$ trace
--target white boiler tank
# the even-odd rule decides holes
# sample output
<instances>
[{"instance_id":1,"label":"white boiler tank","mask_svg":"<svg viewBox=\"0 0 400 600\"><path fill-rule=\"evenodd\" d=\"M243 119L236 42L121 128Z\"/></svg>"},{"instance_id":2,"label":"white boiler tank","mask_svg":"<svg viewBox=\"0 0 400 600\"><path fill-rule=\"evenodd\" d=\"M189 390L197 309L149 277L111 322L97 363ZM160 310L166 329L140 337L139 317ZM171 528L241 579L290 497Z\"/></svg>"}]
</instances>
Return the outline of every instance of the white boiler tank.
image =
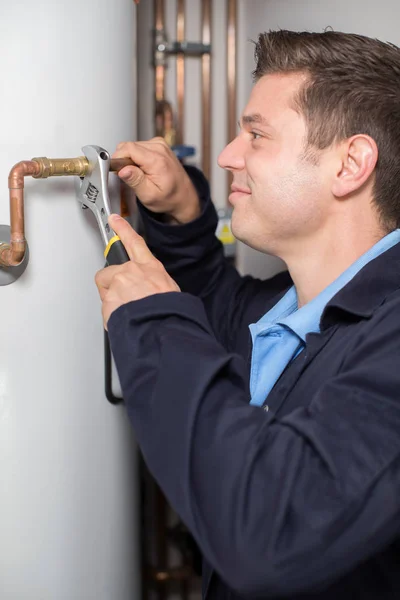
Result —
<instances>
[{"instance_id":1,"label":"white boiler tank","mask_svg":"<svg viewBox=\"0 0 400 600\"><path fill-rule=\"evenodd\" d=\"M104 393L103 336L100 303L94 281L95 272L103 266L102 242L92 214L81 210L75 199L74 178L25 179L25 218L30 257L28 266L18 281L0 288L0 599L4 600L139 600L140 592L138 549L136 447L123 406L109 404ZM81 146L94 143L112 152L119 141L135 138L135 34L136 8L132 0L72 0L65 2L19 0L15 3L3 2L0 8L0 224L10 224L7 178L13 164L36 156L73 157L81 155Z\"/></svg>"}]
</instances>

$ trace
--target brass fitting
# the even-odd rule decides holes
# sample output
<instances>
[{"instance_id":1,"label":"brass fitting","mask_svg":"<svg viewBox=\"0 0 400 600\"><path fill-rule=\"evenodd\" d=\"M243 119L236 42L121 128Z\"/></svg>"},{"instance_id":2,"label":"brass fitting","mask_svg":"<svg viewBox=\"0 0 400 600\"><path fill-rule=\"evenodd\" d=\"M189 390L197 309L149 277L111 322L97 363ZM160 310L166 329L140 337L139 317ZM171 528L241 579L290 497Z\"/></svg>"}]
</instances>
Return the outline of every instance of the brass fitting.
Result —
<instances>
[{"instance_id":1,"label":"brass fitting","mask_svg":"<svg viewBox=\"0 0 400 600\"><path fill-rule=\"evenodd\" d=\"M83 177L88 173L89 163L85 156L74 158L58 158L56 159L44 157L34 158L31 160L39 164L39 172L33 175L34 178L47 178L53 176L76 176Z\"/></svg>"}]
</instances>

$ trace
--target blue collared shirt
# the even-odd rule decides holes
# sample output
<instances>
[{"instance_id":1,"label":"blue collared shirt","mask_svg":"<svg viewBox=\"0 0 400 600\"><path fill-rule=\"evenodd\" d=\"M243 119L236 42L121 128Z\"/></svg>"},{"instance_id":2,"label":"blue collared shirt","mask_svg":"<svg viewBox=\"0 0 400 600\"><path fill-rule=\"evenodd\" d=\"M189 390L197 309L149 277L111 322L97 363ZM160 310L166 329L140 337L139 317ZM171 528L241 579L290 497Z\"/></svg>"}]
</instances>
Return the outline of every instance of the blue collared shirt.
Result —
<instances>
[{"instance_id":1,"label":"blue collared shirt","mask_svg":"<svg viewBox=\"0 0 400 600\"><path fill-rule=\"evenodd\" d=\"M256 323L249 325L253 343L250 380L251 404L261 406L279 377L288 364L304 349L307 333L319 333L321 316L325 307L334 295L338 292L369 262L396 244L400 241L400 228L384 237L357 260L333 282L316 297L299 309L296 289L293 285L277 304Z\"/></svg>"}]
</instances>

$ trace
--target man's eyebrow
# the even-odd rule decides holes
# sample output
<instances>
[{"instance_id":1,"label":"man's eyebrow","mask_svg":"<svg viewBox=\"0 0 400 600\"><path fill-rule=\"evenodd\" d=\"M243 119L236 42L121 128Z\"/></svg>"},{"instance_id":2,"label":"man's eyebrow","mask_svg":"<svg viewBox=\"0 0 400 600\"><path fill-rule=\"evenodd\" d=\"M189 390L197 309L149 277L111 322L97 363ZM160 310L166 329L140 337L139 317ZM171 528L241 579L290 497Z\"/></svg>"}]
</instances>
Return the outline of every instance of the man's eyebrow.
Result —
<instances>
[{"instance_id":1,"label":"man's eyebrow","mask_svg":"<svg viewBox=\"0 0 400 600\"><path fill-rule=\"evenodd\" d=\"M255 114L243 115L242 117L238 124L240 128L242 125L247 125L255 123L265 126L271 127L268 121L259 113L253 113Z\"/></svg>"}]
</instances>

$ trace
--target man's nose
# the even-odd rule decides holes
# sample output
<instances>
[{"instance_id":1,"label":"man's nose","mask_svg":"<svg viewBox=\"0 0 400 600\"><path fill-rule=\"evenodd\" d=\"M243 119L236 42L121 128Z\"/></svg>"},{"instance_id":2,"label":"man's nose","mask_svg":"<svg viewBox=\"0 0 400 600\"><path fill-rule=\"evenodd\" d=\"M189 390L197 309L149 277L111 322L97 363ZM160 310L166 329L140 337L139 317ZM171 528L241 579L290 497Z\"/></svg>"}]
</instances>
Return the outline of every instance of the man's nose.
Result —
<instances>
[{"instance_id":1,"label":"man's nose","mask_svg":"<svg viewBox=\"0 0 400 600\"><path fill-rule=\"evenodd\" d=\"M218 158L218 165L222 168L229 170L239 170L244 168L244 154L243 139L242 141L238 135L233 141L228 144L220 154Z\"/></svg>"}]
</instances>

